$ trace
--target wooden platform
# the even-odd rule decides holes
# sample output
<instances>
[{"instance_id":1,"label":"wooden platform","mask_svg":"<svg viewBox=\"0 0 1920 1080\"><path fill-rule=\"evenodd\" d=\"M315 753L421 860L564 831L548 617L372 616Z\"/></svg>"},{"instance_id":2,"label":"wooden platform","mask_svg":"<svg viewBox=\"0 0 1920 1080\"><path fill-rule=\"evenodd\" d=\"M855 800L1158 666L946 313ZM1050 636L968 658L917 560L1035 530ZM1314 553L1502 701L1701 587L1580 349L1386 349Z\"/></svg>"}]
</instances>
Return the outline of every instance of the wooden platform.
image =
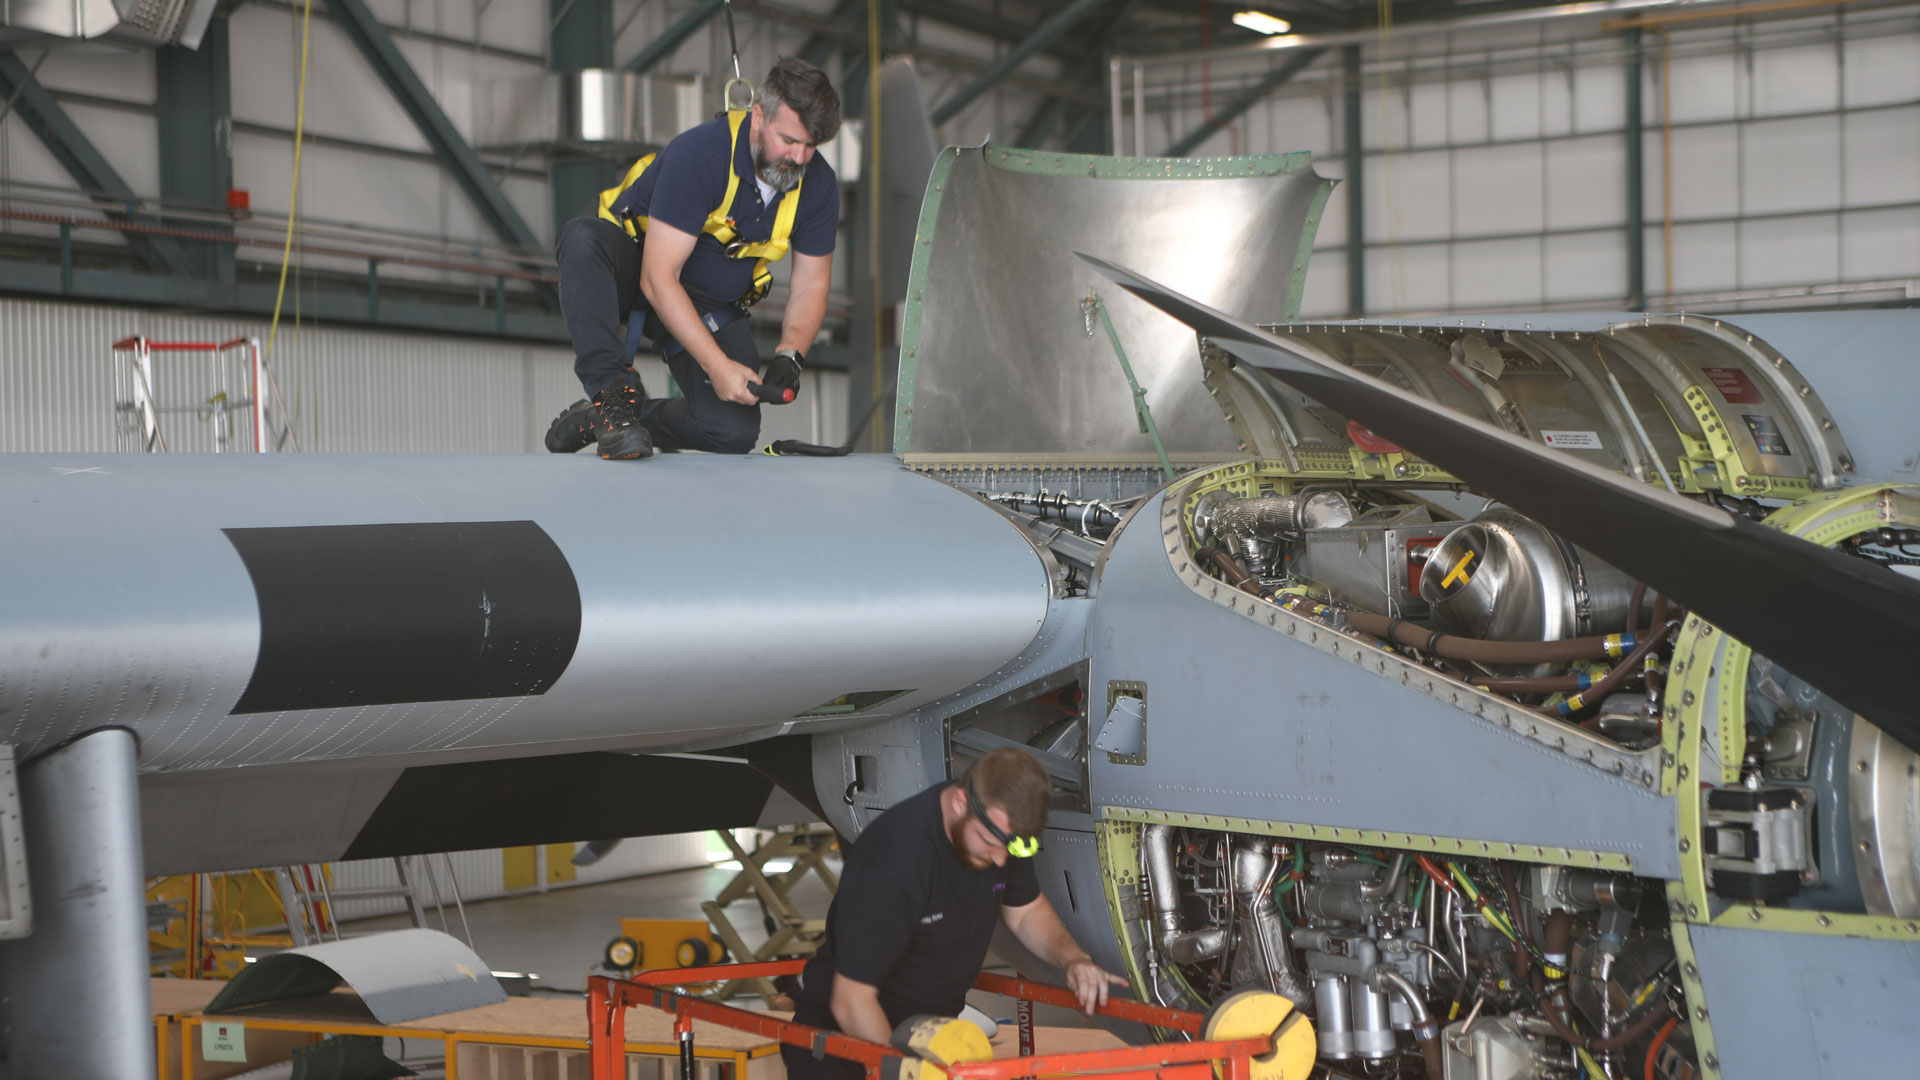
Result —
<instances>
[{"instance_id":1,"label":"wooden platform","mask_svg":"<svg viewBox=\"0 0 1920 1080\"><path fill-rule=\"evenodd\" d=\"M354 993L346 991L205 1017L202 1010L226 984L215 980L153 979L152 992L160 1080L218 1080L287 1058L294 1048L330 1034L367 1034L439 1041L446 1047L448 1080L587 1080L588 1019L584 999L523 998L390 1026L379 1025ZM786 1080L777 1043L729 1027L695 1021L695 1047L705 1080ZM670 1016L653 1008L635 1007L627 1013L627 1080L677 1080L677 1050ZM1115 1048L1125 1044L1100 1028L1036 1028L1037 1053ZM248 1062L208 1062L201 1053L201 1025L223 1021L243 1025ZM1008 1024L993 1039L997 1057L1017 1053L1017 1032Z\"/></svg>"}]
</instances>

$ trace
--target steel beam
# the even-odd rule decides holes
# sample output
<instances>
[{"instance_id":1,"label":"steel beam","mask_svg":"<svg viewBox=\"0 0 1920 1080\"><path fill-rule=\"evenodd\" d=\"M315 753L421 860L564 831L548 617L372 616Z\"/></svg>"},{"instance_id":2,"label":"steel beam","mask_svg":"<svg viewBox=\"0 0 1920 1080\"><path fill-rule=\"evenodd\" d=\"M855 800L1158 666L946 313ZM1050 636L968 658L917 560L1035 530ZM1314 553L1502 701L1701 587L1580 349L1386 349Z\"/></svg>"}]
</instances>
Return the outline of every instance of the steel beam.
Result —
<instances>
[{"instance_id":1,"label":"steel beam","mask_svg":"<svg viewBox=\"0 0 1920 1080\"><path fill-rule=\"evenodd\" d=\"M1344 180L1347 215L1347 252L1348 314L1358 317L1366 312L1364 165L1362 111L1361 53L1359 45L1349 45L1343 51L1343 74L1344 84L1343 109L1346 175Z\"/></svg>"},{"instance_id":2,"label":"steel beam","mask_svg":"<svg viewBox=\"0 0 1920 1080\"><path fill-rule=\"evenodd\" d=\"M14 109L84 192L102 205L108 215L117 220L134 220L131 209L141 201L49 92L13 52L0 53L0 95L15 102ZM158 274L179 275L188 273L188 260L180 244L167 237L129 234L128 239L141 262Z\"/></svg>"},{"instance_id":3,"label":"steel beam","mask_svg":"<svg viewBox=\"0 0 1920 1080\"><path fill-rule=\"evenodd\" d=\"M1083 83L1096 84L1101 83L1112 40L1124 23L1129 12L1138 0L1120 0L1108 16L1105 25L1077 58L1079 65L1072 75ZM1037 147L1068 119L1068 102L1060 95L1052 95L1042 102L1016 136L1015 145L1026 147ZM1084 122L1073 129L1076 135L1085 130Z\"/></svg>"},{"instance_id":4,"label":"steel beam","mask_svg":"<svg viewBox=\"0 0 1920 1080\"><path fill-rule=\"evenodd\" d=\"M624 70L643 74L666 59L726 6L723 0L702 0L623 65Z\"/></svg>"},{"instance_id":5,"label":"steel beam","mask_svg":"<svg viewBox=\"0 0 1920 1080\"><path fill-rule=\"evenodd\" d=\"M155 70L161 197L213 210L223 206L232 182L231 132L232 128L229 59L229 21L223 17L211 18L197 50L168 45L155 50ZM196 275L231 282L234 276L234 249L230 244L183 242L185 254ZM203 225L201 231L231 233L230 226Z\"/></svg>"},{"instance_id":6,"label":"steel beam","mask_svg":"<svg viewBox=\"0 0 1920 1080\"><path fill-rule=\"evenodd\" d=\"M545 248L493 178L482 161L452 123L363 0L328 0L334 19L352 41L416 125L433 150L499 238L507 244L531 252ZM551 287L541 290L550 308L557 309L557 294Z\"/></svg>"},{"instance_id":7,"label":"steel beam","mask_svg":"<svg viewBox=\"0 0 1920 1080\"><path fill-rule=\"evenodd\" d=\"M261 317L272 315L276 291L273 280L222 282L75 266L63 271L61 262L0 259L0 294L53 297L99 302L228 312ZM504 337L565 345L569 338L558 314L517 310L497 311L491 302L441 302L392 296L396 283L389 279L374 297L366 288L332 282L305 280L300 287L304 314L322 321L484 337Z\"/></svg>"},{"instance_id":8,"label":"steel beam","mask_svg":"<svg viewBox=\"0 0 1920 1080\"><path fill-rule=\"evenodd\" d=\"M1325 50L1317 48L1307 48L1296 51L1259 81L1231 100L1187 134L1171 144L1165 152L1167 157L1182 157L1191 153L1214 134L1224 129L1291 79L1319 57Z\"/></svg>"},{"instance_id":9,"label":"steel beam","mask_svg":"<svg viewBox=\"0 0 1920 1080\"><path fill-rule=\"evenodd\" d=\"M1033 26L995 15L987 11L948 0L896 0L900 11L1005 42L1018 43L1029 37L1035 31ZM1052 48L1050 42L1045 51L1058 53L1064 59L1078 59L1079 52Z\"/></svg>"},{"instance_id":10,"label":"steel beam","mask_svg":"<svg viewBox=\"0 0 1920 1080\"><path fill-rule=\"evenodd\" d=\"M1626 99L1624 132L1626 165L1626 193L1627 309L1643 312L1647 307L1645 244L1643 107L1642 30L1634 28L1625 31L1624 37L1627 53L1625 72Z\"/></svg>"},{"instance_id":11,"label":"steel beam","mask_svg":"<svg viewBox=\"0 0 1920 1080\"><path fill-rule=\"evenodd\" d=\"M1077 0L1040 25L1006 54L933 110L930 121L936 125L946 122L1040 50L1044 49L1111 0Z\"/></svg>"},{"instance_id":12,"label":"steel beam","mask_svg":"<svg viewBox=\"0 0 1920 1080\"><path fill-rule=\"evenodd\" d=\"M824 67L841 43L837 37L822 31L814 31L796 55L816 67ZM830 21L865 23L865 0L840 0L829 17Z\"/></svg>"}]
</instances>

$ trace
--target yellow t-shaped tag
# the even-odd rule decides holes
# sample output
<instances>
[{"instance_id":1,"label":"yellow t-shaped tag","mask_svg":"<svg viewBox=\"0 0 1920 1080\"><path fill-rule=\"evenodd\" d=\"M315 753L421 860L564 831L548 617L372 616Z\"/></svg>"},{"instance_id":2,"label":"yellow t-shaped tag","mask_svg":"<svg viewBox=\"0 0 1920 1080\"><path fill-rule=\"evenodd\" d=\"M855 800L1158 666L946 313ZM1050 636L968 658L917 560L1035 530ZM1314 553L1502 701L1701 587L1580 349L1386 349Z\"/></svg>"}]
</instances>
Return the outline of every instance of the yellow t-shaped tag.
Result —
<instances>
[{"instance_id":1,"label":"yellow t-shaped tag","mask_svg":"<svg viewBox=\"0 0 1920 1080\"><path fill-rule=\"evenodd\" d=\"M1462 586L1470 580L1466 569L1476 553L1470 550L1463 554L1459 560L1442 581L1442 589L1452 588L1457 578Z\"/></svg>"}]
</instances>

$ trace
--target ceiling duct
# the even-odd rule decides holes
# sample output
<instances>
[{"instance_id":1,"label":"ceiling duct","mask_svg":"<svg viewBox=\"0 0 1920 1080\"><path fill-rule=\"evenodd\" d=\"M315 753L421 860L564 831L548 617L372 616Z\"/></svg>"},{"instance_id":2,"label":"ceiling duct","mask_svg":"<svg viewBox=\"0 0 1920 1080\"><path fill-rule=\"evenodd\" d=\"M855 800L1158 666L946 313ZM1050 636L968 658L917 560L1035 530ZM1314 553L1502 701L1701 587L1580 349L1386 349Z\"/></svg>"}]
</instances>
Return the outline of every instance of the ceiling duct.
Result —
<instances>
[{"instance_id":1,"label":"ceiling duct","mask_svg":"<svg viewBox=\"0 0 1920 1080\"><path fill-rule=\"evenodd\" d=\"M701 76L656 76L606 69L590 69L481 84L475 91L474 140L476 147L492 150L552 148L598 151L662 145L678 134L708 118Z\"/></svg>"},{"instance_id":2,"label":"ceiling duct","mask_svg":"<svg viewBox=\"0 0 1920 1080\"><path fill-rule=\"evenodd\" d=\"M47 38L106 41L143 46L179 45L197 49L218 0L9 0L0 6L0 45L45 42Z\"/></svg>"}]
</instances>

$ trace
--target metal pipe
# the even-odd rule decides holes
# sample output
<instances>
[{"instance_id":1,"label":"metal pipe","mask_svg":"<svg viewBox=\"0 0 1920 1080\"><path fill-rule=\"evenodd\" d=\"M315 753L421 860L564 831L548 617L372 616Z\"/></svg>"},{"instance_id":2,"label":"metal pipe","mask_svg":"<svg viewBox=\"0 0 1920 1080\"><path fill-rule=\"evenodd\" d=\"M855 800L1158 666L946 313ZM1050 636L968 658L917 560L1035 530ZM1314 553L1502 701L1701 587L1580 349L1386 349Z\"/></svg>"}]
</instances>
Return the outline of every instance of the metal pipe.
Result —
<instances>
[{"instance_id":1,"label":"metal pipe","mask_svg":"<svg viewBox=\"0 0 1920 1080\"><path fill-rule=\"evenodd\" d=\"M1644 311L1647 305L1645 278L1644 222L1644 147L1642 85L1643 81L1641 45L1642 31L1636 27L1628 30L1624 36L1628 59L1624 72L1626 96L1624 126L1626 169L1627 303L1629 310Z\"/></svg>"},{"instance_id":2,"label":"metal pipe","mask_svg":"<svg viewBox=\"0 0 1920 1080\"><path fill-rule=\"evenodd\" d=\"M1248 930L1242 933L1251 933L1272 990L1303 1006L1312 998L1313 990L1294 964L1288 939L1270 888L1279 869L1270 840L1245 840L1233 850L1232 877L1234 891L1247 914Z\"/></svg>"},{"instance_id":3,"label":"metal pipe","mask_svg":"<svg viewBox=\"0 0 1920 1080\"><path fill-rule=\"evenodd\" d=\"M34 926L31 936L0 944L0 1024L16 1033L9 1049L13 1076L54 1076L152 1078L155 1074L147 957L148 946L135 735L124 727L95 730L32 761L17 772Z\"/></svg>"},{"instance_id":4,"label":"metal pipe","mask_svg":"<svg viewBox=\"0 0 1920 1080\"><path fill-rule=\"evenodd\" d=\"M1569 3L1465 18L1425 20L1395 25L1397 33L1410 39L1426 35L1507 26L1524 26L1542 22L1601 17L1652 8L1709 7L1713 0L1630 0L1594 0L1584 3ZM1120 58L1136 65L1190 64L1209 59L1216 61L1270 52L1315 47L1377 44L1381 31L1371 28L1314 35L1275 35L1243 46L1139 55Z\"/></svg>"},{"instance_id":5,"label":"metal pipe","mask_svg":"<svg viewBox=\"0 0 1920 1080\"><path fill-rule=\"evenodd\" d=\"M1352 44L1343 51L1343 117L1345 148L1345 175L1343 180L1347 210L1346 266L1348 314L1357 317L1366 312L1364 170L1360 45Z\"/></svg>"},{"instance_id":6,"label":"metal pipe","mask_svg":"<svg viewBox=\"0 0 1920 1080\"><path fill-rule=\"evenodd\" d=\"M1145 157L1144 88L1144 65L1135 62L1132 68L1133 100L1133 137L1135 157Z\"/></svg>"},{"instance_id":7,"label":"metal pipe","mask_svg":"<svg viewBox=\"0 0 1920 1080\"><path fill-rule=\"evenodd\" d=\"M1669 33L1662 28L1660 32L1661 44L1661 76L1663 220L1664 277L1663 292L1670 297L1674 287L1674 220L1672 190L1672 121L1671 98L1671 45Z\"/></svg>"},{"instance_id":8,"label":"metal pipe","mask_svg":"<svg viewBox=\"0 0 1920 1080\"><path fill-rule=\"evenodd\" d=\"M1175 876L1172 846L1173 825L1149 825L1144 828L1143 845L1153 917L1156 929L1155 940L1160 941L1181 930L1181 918L1178 906L1178 888Z\"/></svg>"},{"instance_id":9,"label":"metal pipe","mask_svg":"<svg viewBox=\"0 0 1920 1080\"><path fill-rule=\"evenodd\" d=\"M1674 24L1712 20L1751 18L1756 15L1785 13L1850 4L1861 0L1779 0L1776 2L1729 6L1722 4L1702 4L1703 10L1687 10L1638 16L1604 23L1601 28L1603 32L1647 27L1658 28Z\"/></svg>"},{"instance_id":10,"label":"metal pipe","mask_svg":"<svg viewBox=\"0 0 1920 1080\"><path fill-rule=\"evenodd\" d=\"M1218 957L1226 950L1227 940L1224 929L1206 928L1189 932L1185 928L1179 905L1178 883L1174 868L1172 845L1173 826L1151 825L1146 828L1143 846L1155 928L1154 940L1170 961L1179 964L1191 964Z\"/></svg>"},{"instance_id":11,"label":"metal pipe","mask_svg":"<svg viewBox=\"0 0 1920 1080\"><path fill-rule=\"evenodd\" d=\"M1363 900L1377 900L1391 893L1404 873L1407 857L1406 852L1396 852L1378 882L1362 882L1359 886L1359 894Z\"/></svg>"},{"instance_id":12,"label":"metal pipe","mask_svg":"<svg viewBox=\"0 0 1920 1080\"><path fill-rule=\"evenodd\" d=\"M1412 1015L1413 1033L1424 1059L1429 1077L1444 1077L1444 1059L1440 1050L1437 1026L1418 990L1405 976L1389 967L1381 966L1372 969L1369 978L1376 989L1398 996L1408 1007Z\"/></svg>"},{"instance_id":13,"label":"metal pipe","mask_svg":"<svg viewBox=\"0 0 1920 1080\"><path fill-rule=\"evenodd\" d=\"M1424 1025L1431 1025L1433 1021L1431 1013L1414 984L1398 971L1386 966L1372 968L1370 975L1377 989L1398 996L1409 1008L1416 1029Z\"/></svg>"},{"instance_id":14,"label":"metal pipe","mask_svg":"<svg viewBox=\"0 0 1920 1080\"><path fill-rule=\"evenodd\" d=\"M1173 872L1172 825L1149 825L1143 831L1141 846L1141 871L1147 879L1153 928L1145 944L1148 988L1155 1000L1164 1007L1204 1006L1204 1002L1191 1002L1175 972L1160 963L1160 940L1178 938L1181 926L1177 881Z\"/></svg>"}]
</instances>

